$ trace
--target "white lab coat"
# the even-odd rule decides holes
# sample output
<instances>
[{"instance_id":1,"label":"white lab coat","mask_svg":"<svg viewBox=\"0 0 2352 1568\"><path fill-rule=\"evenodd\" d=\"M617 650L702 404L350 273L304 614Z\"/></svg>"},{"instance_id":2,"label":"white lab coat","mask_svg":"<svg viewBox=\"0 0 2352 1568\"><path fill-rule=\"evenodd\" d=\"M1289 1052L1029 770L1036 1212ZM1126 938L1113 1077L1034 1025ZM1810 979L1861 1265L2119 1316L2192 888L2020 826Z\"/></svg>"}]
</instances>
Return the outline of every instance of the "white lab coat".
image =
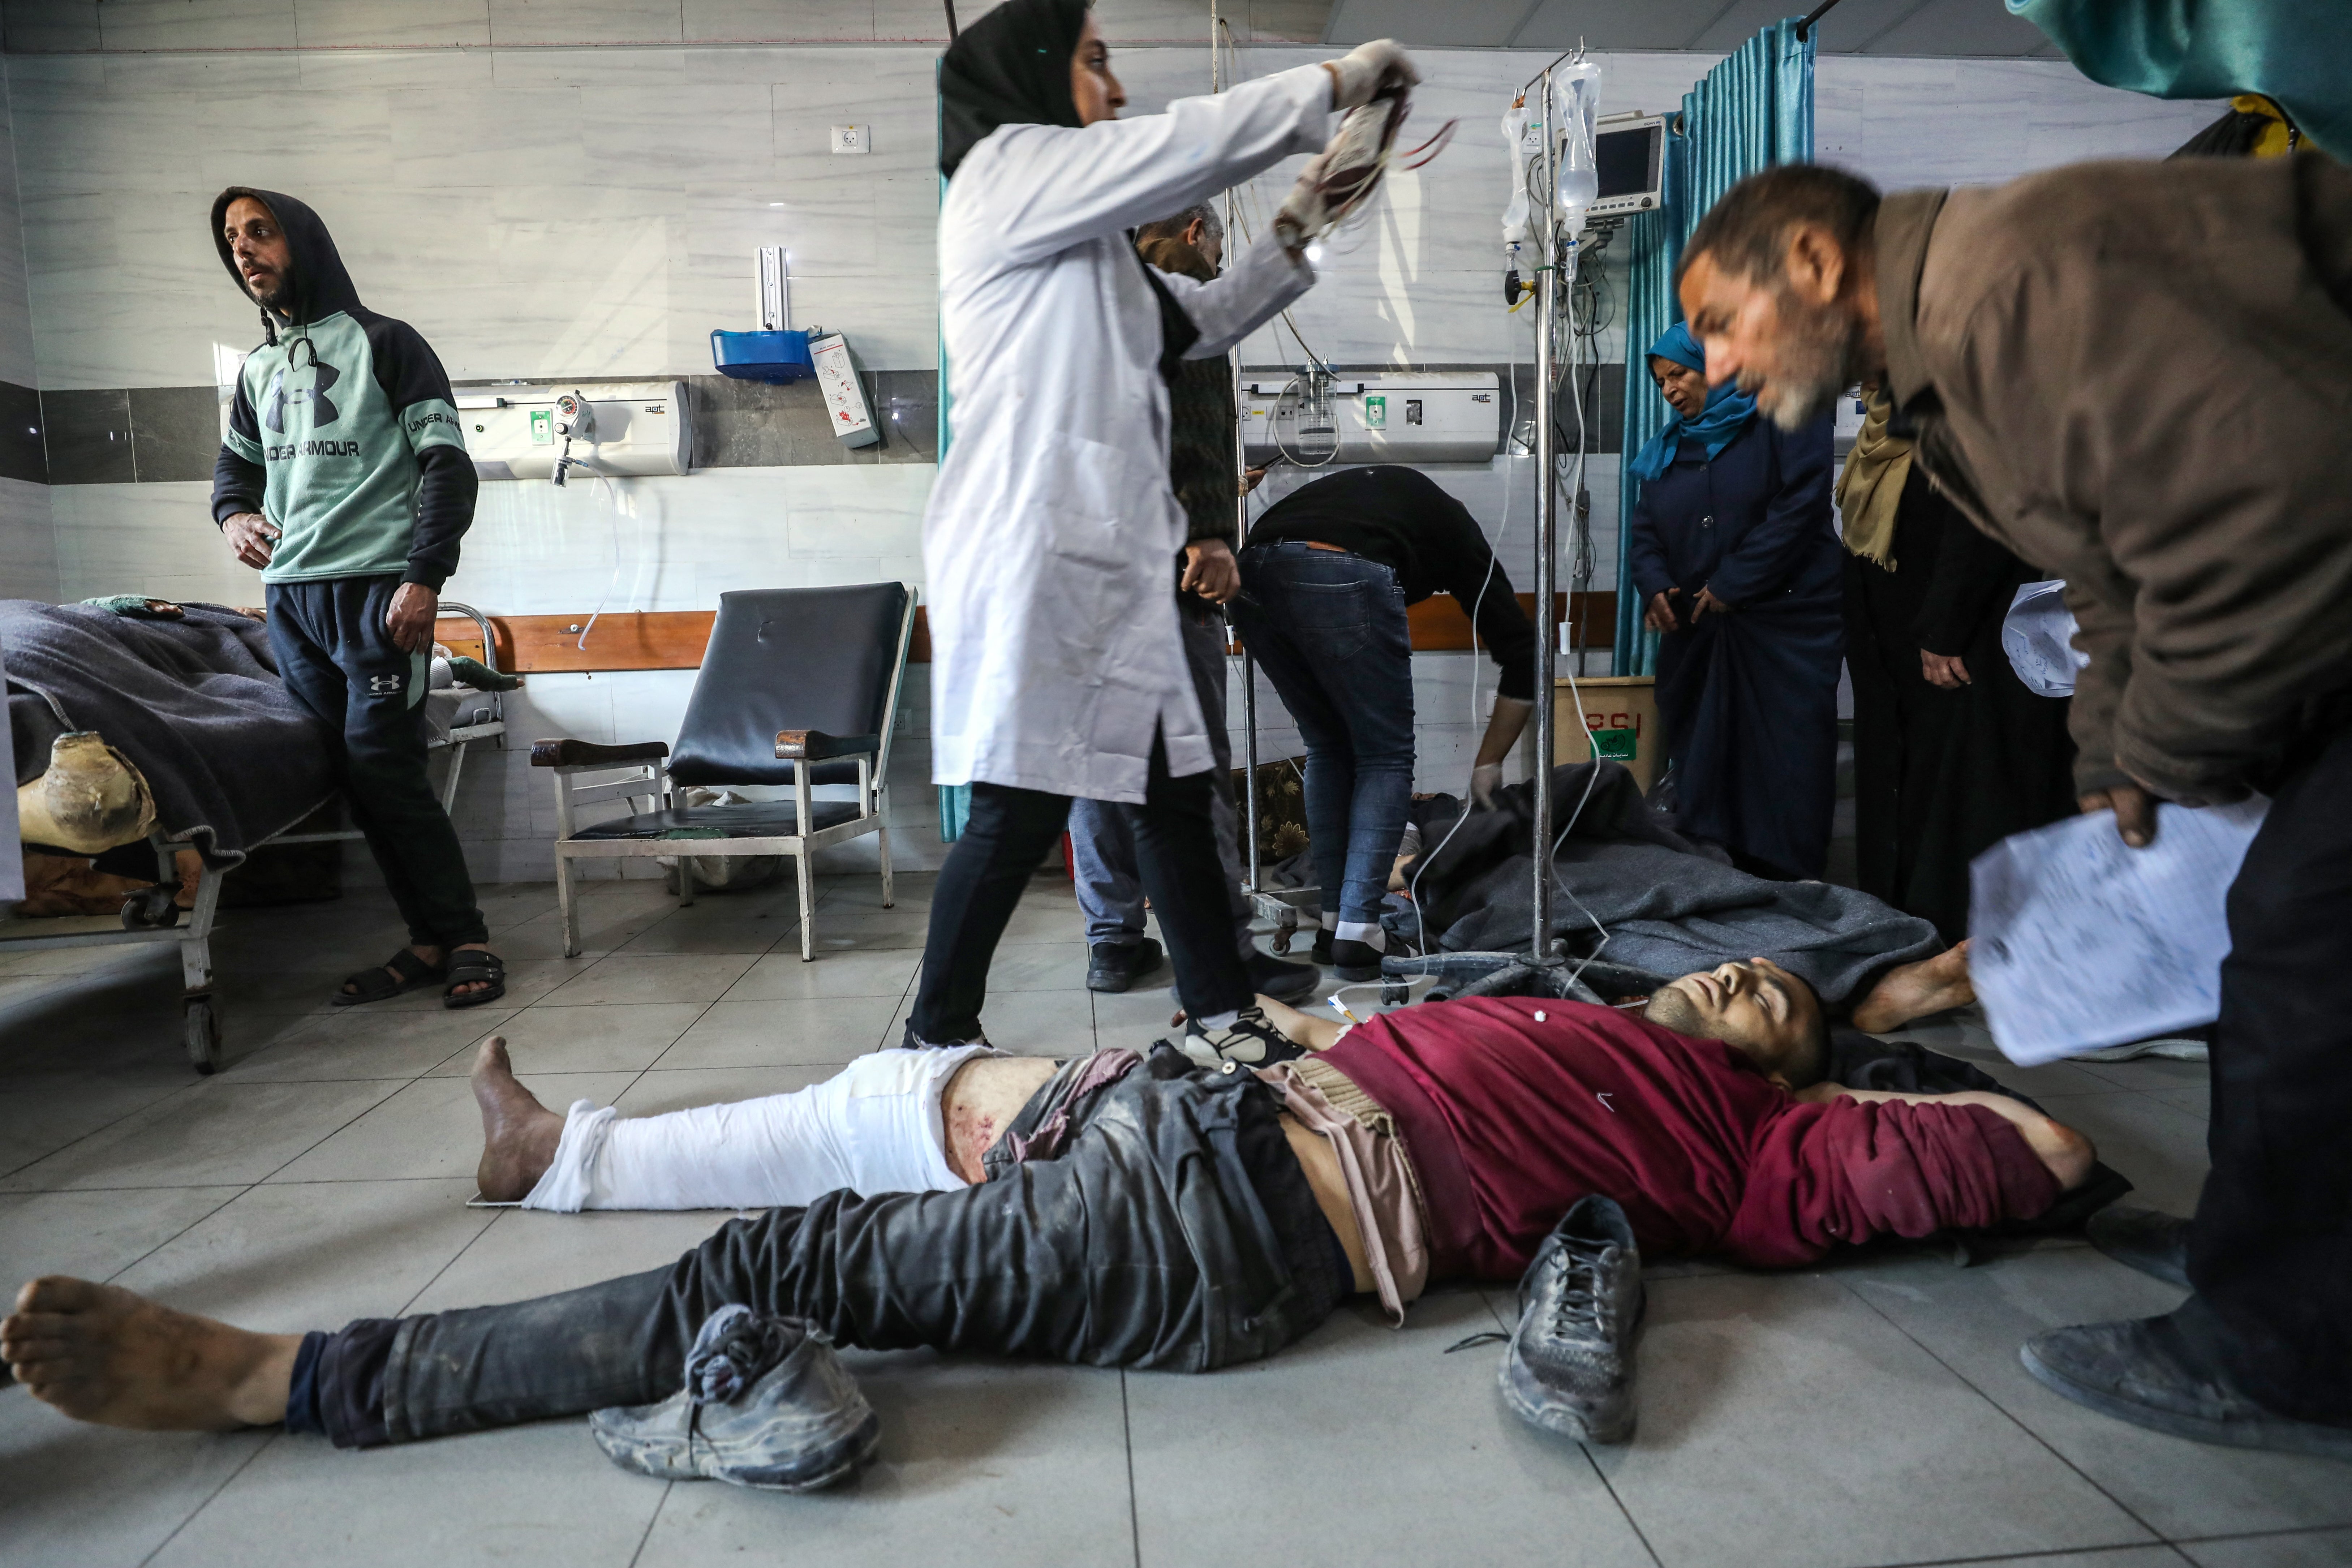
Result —
<instances>
[{"instance_id":1,"label":"white lab coat","mask_svg":"<svg viewBox=\"0 0 2352 1568\"><path fill-rule=\"evenodd\" d=\"M1180 640L1172 579L1187 528L1169 479L1169 398L1158 365L1163 340L1157 300L1125 231L1177 212L1327 139L1329 74L1313 65L1170 106L1168 113L1083 127L1006 126L977 143L950 183L940 222L941 326L947 352L952 440L927 508L924 542L932 661L934 781L944 785L982 781L1079 797L1142 802L1155 729L1163 736L1171 774L1200 773L1214 764ZM1268 234L1215 283L1161 276L1202 332L1190 357L1220 355L1313 284L1312 271L1290 261Z\"/></svg>"}]
</instances>

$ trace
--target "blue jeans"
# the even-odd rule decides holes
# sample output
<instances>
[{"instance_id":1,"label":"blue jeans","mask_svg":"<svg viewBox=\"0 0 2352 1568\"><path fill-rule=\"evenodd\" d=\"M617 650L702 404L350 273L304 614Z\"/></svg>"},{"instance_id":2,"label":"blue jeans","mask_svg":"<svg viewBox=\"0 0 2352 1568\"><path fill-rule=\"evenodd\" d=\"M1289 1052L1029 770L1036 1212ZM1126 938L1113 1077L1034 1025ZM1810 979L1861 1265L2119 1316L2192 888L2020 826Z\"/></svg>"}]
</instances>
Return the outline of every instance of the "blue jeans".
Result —
<instances>
[{"instance_id":1,"label":"blue jeans","mask_svg":"<svg viewBox=\"0 0 2352 1568\"><path fill-rule=\"evenodd\" d=\"M1072 802L1068 826L1074 854L1073 878L1089 945L1133 946L1144 939L1146 901L1136 843L1136 807L1081 798ZM1253 910L1239 890L1244 874L1228 777L1232 764L1225 711L1226 649L1225 624L1222 616L1199 614L1189 605L1180 607L1179 619L1189 668L1204 717L1217 773L1212 805L1220 858L1233 911L1237 951L1245 961L1255 954L1252 928Z\"/></svg>"},{"instance_id":2,"label":"blue jeans","mask_svg":"<svg viewBox=\"0 0 2352 1568\"><path fill-rule=\"evenodd\" d=\"M1382 946L1380 914L1408 809L1415 759L1413 697L1405 601L1392 569L1358 555L1292 542L1251 547L1241 554L1243 596L1234 605L1240 635L1297 723L1307 748L1306 807L1311 850L1327 927L1339 938Z\"/></svg>"}]
</instances>

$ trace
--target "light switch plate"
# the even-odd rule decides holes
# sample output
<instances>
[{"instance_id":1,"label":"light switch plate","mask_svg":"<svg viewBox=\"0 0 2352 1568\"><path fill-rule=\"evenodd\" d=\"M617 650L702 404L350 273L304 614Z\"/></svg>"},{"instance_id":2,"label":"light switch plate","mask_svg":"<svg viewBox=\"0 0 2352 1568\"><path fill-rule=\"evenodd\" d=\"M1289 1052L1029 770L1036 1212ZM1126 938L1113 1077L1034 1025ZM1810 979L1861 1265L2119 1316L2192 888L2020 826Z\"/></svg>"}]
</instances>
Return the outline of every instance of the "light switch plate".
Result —
<instances>
[{"instance_id":1,"label":"light switch plate","mask_svg":"<svg viewBox=\"0 0 2352 1568\"><path fill-rule=\"evenodd\" d=\"M869 151L869 127L865 125L836 125L830 128L830 150L834 154L866 155Z\"/></svg>"}]
</instances>

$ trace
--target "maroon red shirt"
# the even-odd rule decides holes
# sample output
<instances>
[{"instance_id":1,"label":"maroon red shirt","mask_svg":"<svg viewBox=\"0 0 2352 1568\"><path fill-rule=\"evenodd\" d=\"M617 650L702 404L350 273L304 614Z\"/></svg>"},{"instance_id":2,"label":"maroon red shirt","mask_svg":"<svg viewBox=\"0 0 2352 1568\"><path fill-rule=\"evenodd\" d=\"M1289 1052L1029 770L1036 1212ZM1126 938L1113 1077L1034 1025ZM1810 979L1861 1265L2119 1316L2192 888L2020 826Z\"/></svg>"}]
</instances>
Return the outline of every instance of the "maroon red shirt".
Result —
<instances>
[{"instance_id":1,"label":"maroon red shirt","mask_svg":"<svg viewBox=\"0 0 2352 1568\"><path fill-rule=\"evenodd\" d=\"M1741 1053L1719 1042L1685 1037L1627 1013L1591 1005L1518 998L1480 998L1399 1009L1352 1029L1323 1058L1391 1110L1415 1166L1429 1209L1433 1278L1517 1279L1545 1236L1578 1197L1601 1193L1621 1203L1643 1249L1655 1255L1717 1254L1756 1267L1790 1267L1815 1261L1835 1245L1888 1233L1910 1237L2039 1215L2059 1197L2060 1186L2015 1127L1983 1107L1852 1100L1802 1105L1762 1077Z\"/></svg>"}]
</instances>

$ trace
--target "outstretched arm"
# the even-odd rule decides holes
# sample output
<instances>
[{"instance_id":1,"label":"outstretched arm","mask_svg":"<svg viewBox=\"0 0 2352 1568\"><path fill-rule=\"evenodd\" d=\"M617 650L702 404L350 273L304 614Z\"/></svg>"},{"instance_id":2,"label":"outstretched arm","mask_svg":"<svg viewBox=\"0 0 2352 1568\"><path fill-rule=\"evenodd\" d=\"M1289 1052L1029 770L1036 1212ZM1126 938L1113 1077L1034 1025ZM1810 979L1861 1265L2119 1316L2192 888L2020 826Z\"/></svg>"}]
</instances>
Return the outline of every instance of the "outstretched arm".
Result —
<instances>
[{"instance_id":1,"label":"outstretched arm","mask_svg":"<svg viewBox=\"0 0 2352 1568\"><path fill-rule=\"evenodd\" d=\"M1826 1103L1842 1099L1868 1103L1895 1103L1982 1107L2017 1128L2030 1147L2064 1190L2071 1191L2086 1179L2096 1162L2095 1147L2085 1135L2011 1097L1985 1091L1964 1091L1941 1095L1850 1089L1832 1083L1821 1083L1797 1093L1795 1099L1805 1103Z\"/></svg>"}]
</instances>

